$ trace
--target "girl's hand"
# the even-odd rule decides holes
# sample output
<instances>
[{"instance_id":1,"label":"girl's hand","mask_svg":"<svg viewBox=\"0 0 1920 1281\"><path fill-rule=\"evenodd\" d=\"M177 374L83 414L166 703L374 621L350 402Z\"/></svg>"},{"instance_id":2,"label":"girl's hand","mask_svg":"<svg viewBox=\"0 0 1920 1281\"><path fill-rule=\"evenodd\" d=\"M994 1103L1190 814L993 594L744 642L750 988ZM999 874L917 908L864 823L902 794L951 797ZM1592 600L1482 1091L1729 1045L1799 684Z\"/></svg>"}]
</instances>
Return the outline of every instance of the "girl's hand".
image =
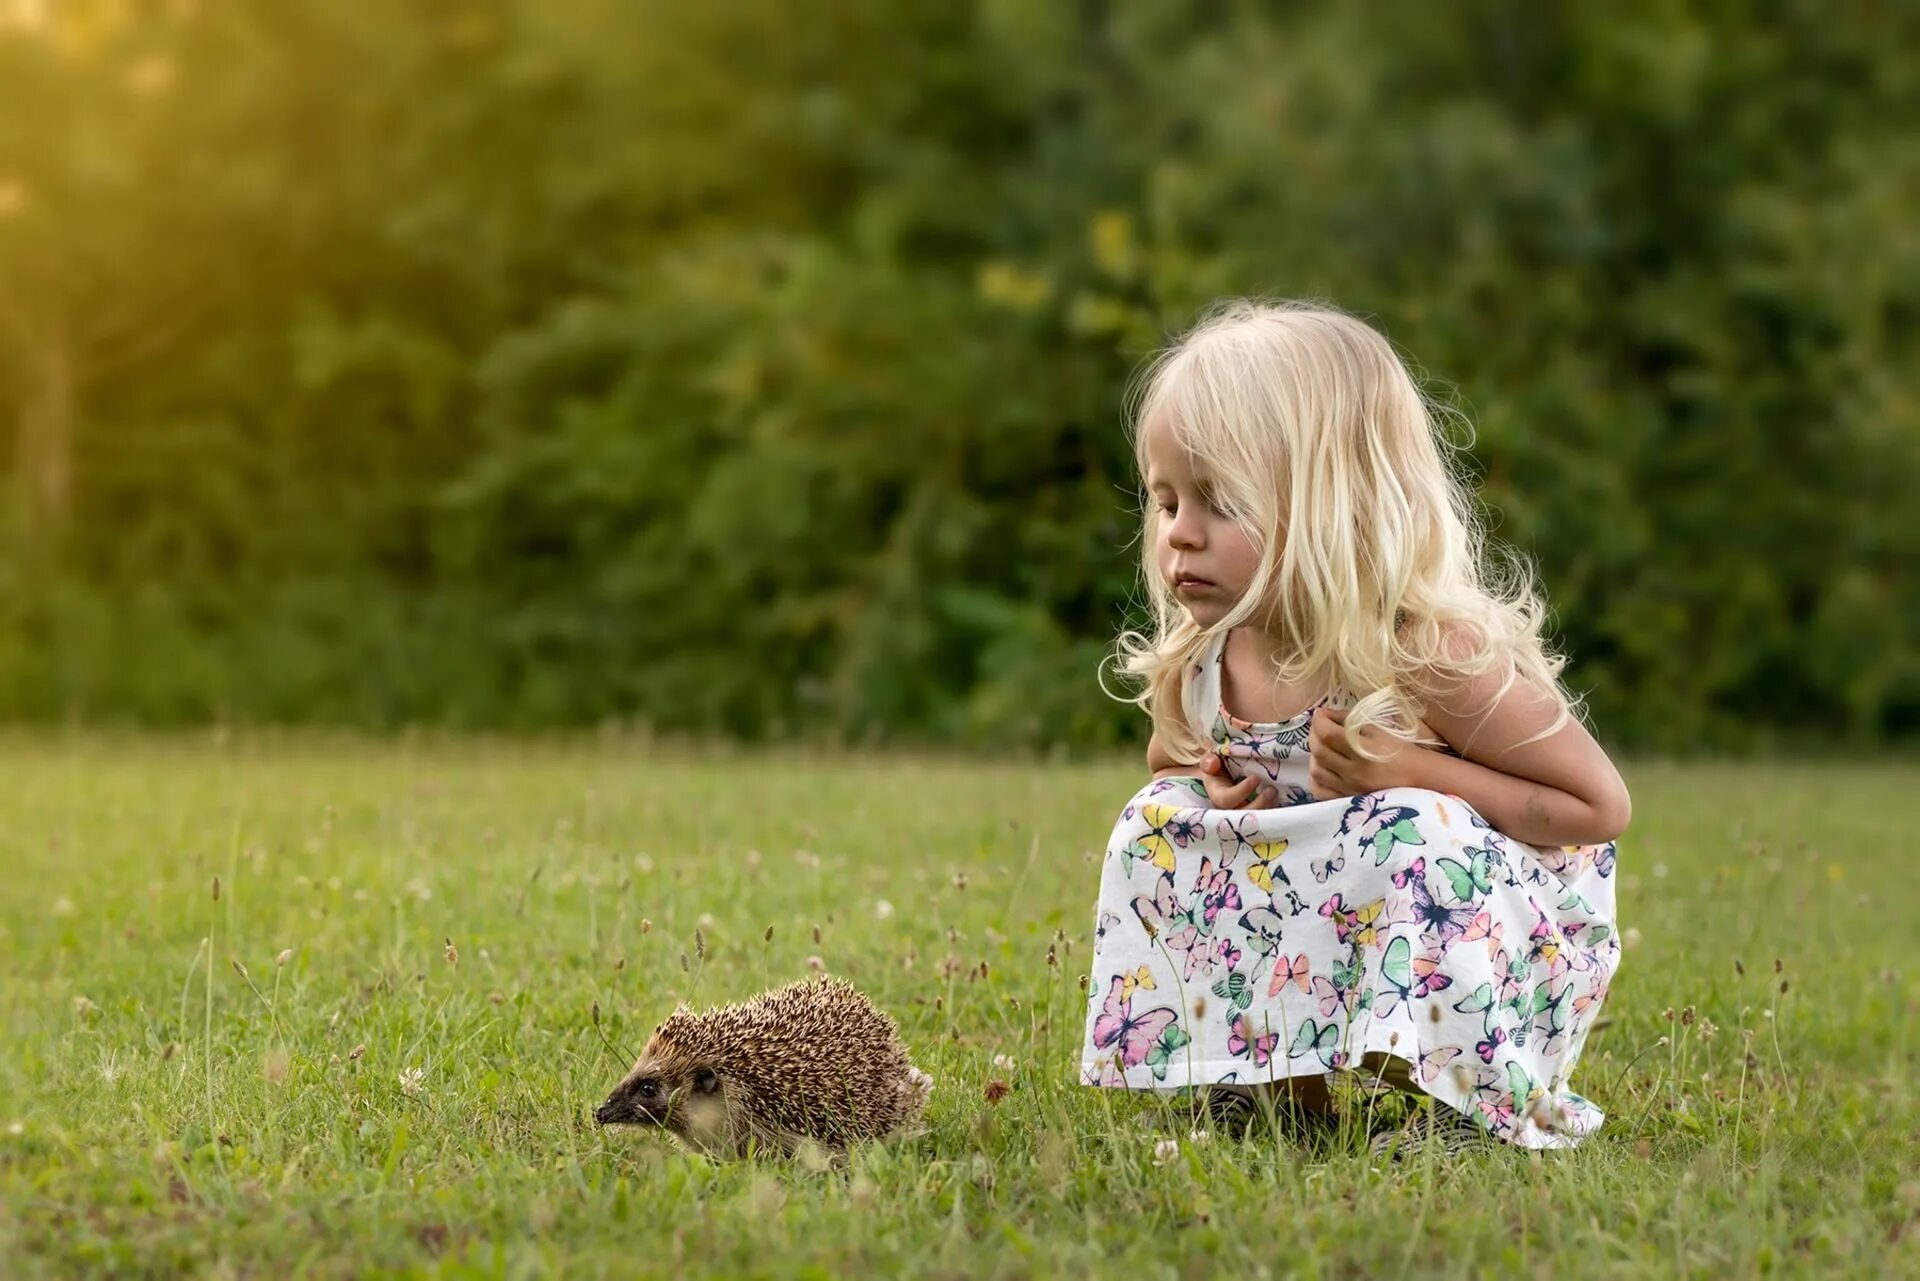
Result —
<instances>
[{"instance_id":1,"label":"girl's hand","mask_svg":"<svg viewBox=\"0 0 1920 1281\"><path fill-rule=\"evenodd\" d=\"M1207 792L1210 807L1217 809L1272 808L1278 805L1277 789L1250 776L1235 784L1228 777L1224 763L1217 755L1210 754L1201 762L1202 780Z\"/></svg>"},{"instance_id":2,"label":"girl's hand","mask_svg":"<svg viewBox=\"0 0 1920 1281\"><path fill-rule=\"evenodd\" d=\"M1430 749L1398 740L1376 726L1369 725L1354 736L1370 751L1383 755L1381 760L1366 759L1348 745L1347 708L1321 707L1312 720L1309 751L1310 789L1319 800L1361 795L1394 787L1419 786L1420 772L1430 755ZM1416 725L1416 737L1425 740L1435 736L1424 723Z\"/></svg>"}]
</instances>

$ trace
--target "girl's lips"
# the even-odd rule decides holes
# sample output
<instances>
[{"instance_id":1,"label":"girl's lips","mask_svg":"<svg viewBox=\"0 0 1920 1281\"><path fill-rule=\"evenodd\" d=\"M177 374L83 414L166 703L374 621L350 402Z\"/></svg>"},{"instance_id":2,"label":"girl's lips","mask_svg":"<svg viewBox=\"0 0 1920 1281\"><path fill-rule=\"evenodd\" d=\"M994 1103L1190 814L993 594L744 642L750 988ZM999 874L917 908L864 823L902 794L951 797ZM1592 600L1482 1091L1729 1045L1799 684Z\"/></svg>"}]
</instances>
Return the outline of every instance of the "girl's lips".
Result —
<instances>
[{"instance_id":1,"label":"girl's lips","mask_svg":"<svg viewBox=\"0 0 1920 1281\"><path fill-rule=\"evenodd\" d=\"M1212 581L1192 575L1181 575L1174 581L1174 588L1176 592L1191 592L1211 590L1215 585Z\"/></svg>"}]
</instances>

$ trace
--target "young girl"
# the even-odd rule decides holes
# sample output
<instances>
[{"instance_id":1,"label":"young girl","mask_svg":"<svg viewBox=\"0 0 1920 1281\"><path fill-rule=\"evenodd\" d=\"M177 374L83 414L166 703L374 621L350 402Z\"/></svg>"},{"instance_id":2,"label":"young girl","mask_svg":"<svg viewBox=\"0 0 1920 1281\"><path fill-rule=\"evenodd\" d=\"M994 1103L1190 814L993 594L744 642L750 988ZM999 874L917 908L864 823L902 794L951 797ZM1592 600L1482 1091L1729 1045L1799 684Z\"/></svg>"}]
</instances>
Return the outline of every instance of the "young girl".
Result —
<instances>
[{"instance_id":1,"label":"young girl","mask_svg":"<svg viewBox=\"0 0 1920 1281\"><path fill-rule=\"evenodd\" d=\"M1281 1085L1306 1108L1328 1107L1327 1073L1363 1065L1446 1106L1440 1112L1521 1147L1569 1146L1598 1127L1603 1114L1565 1085L1616 969L1612 843L1629 822L1629 797L1614 766L1575 716L1540 633L1544 608L1523 572L1495 573L1428 406L1388 341L1362 322L1323 306L1237 302L1222 306L1151 365L1133 428L1146 493L1144 564L1155 627L1122 637L1122 655L1152 722L1151 781L1124 809L1103 866L1083 1071L1088 1084L1151 1089L1212 1086L1211 1101Z\"/></svg>"}]
</instances>

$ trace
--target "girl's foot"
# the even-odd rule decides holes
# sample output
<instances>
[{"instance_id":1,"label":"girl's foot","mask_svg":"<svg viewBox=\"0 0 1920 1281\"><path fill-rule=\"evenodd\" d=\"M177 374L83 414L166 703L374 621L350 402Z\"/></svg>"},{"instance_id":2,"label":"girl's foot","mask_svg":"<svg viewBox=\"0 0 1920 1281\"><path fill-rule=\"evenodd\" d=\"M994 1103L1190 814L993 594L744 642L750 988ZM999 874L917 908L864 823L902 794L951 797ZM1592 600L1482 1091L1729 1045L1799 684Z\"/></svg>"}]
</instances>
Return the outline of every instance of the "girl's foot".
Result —
<instances>
[{"instance_id":1,"label":"girl's foot","mask_svg":"<svg viewBox=\"0 0 1920 1281\"><path fill-rule=\"evenodd\" d=\"M1331 1111L1305 1105L1299 1098L1285 1089L1267 1085L1250 1086L1218 1085L1204 1090L1204 1108L1210 1124L1225 1136L1237 1139L1245 1136L1256 1120L1265 1119L1277 1129L1293 1138L1304 1140L1335 1123Z\"/></svg>"},{"instance_id":2,"label":"girl's foot","mask_svg":"<svg viewBox=\"0 0 1920 1281\"><path fill-rule=\"evenodd\" d=\"M1245 1135L1260 1112L1260 1105L1249 1088L1229 1086L1211 1086L1204 1091L1204 1109L1209 1124L1225 1137L1239 1139Z\"/></svg>"},{"instance_id":3,"label":"girl's foot","mask_svg":"<svg viewBox=\"0 0 1920 1281\"><path fill-rule=\"evenodd\" d=\"M1451 1156L1493 1142L1492 1136L1472 1118L1438 1103L1415 1113L1402 1127L1375 1135L1368 1148L1374 1158L1399 1162L1418 1152L1429 1143L1437 1144L1439 1156Z\"/></svg>"}]
</instances>

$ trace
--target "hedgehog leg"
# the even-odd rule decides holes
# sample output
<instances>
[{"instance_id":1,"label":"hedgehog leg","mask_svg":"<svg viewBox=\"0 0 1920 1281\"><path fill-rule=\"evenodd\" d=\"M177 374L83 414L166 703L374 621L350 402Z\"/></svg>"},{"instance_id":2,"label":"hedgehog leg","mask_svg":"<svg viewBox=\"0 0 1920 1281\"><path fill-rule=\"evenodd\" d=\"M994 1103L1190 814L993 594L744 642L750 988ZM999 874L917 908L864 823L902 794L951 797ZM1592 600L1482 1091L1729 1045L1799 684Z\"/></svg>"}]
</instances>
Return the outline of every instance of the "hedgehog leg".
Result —
<instances>
[{"instance_id":1,"label":"hedgehog leg","mask_svg":"<svg viewBox=\"0 0 1920 1281\"><path fill-rule=\"evenodd\" d=\"M803 1143L811 1142L808 1136L749 1118L744 1118L745 1124L740 1127L733 1154L743 1157L755 1155L791 1158Z\"/></svg>"}]
</instances>

